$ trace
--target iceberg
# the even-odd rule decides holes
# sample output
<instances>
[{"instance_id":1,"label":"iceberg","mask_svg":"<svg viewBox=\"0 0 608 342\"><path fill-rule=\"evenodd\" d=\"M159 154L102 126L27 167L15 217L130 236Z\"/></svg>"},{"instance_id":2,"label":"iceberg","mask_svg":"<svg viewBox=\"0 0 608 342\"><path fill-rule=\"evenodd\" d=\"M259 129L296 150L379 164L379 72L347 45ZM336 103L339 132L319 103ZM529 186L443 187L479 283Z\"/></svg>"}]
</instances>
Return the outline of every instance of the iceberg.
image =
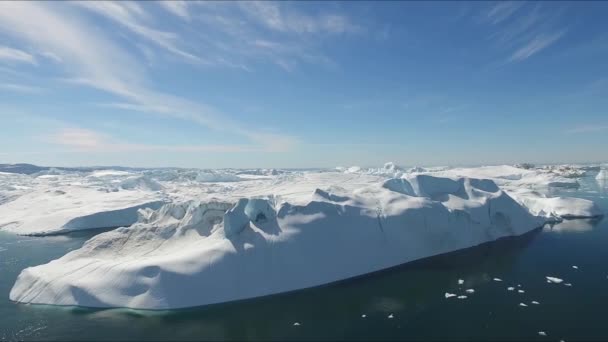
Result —
<instances>
[{"instance_id":1,"label":"iceberg","mask_svg":"<svg viewBox=\"0 0 608 342\"><path fill-rule=\"evenodd\" d=\"M221 201L170 203L157 210L140 210L138 223L100 234L87 241L82 247L46 264L28 268L22 271L10 293L10 299L17 302L95 307L127 307L139 309L170 309L204 305L264 296L318 286L381 270L419 259L477 245L504 237L520 235L542 226L546 219L534 215L489 180L463 178L451 179L419 175L402 179L403 189L391 189L392 179L349 191L337 188L314 191L308 203L299 205L271 198L241 199L235 203Z\"/></svg>"},{"instance_id":2,"label":"iceberg","mask_svg":"<svg viewBox=\"0 0 608 342\"><path fill-rule=\"evenodd\" d=\"M157 209L166 202L161 195L147 191L137 189L116 191L100 191L92 187L74 186L47 187L36 188L0 205L0 229L23 235L46 235L63 233L78 230L126 226L135 223L138 218L137 213L138 209L147 208Z\"/></svg>"},{"instance_id":3,"label":"iceberg","mask_svg":"<svg viewBox=\"0 0 608 342\"><path fill-rule=\"evenodd\" d=\"M504 237L521 235L563 218L600 216L601 212L591 201L563 197L549 198L534 191L530 186L545 186L560 177L542 170L506 166L463 169L435 168L403 173L388 163L381 169L363 170L357 167L325 171L282 171L276 175L249 175L237 171L155 170L140 173L98 172L88 176L63 174L54 179L35 178L19 179L21 190L2 190L8 199L0 206L0 228L22 234L52 233L97 227L125 226L90 238L82 247L46 264L22 270L10 293L10 299L16 302L97 307L126 307L140 309L166 309L205 305L258 297L318 286L389 268L415 260L474 246Z\"/></svg>"}]
</instances>

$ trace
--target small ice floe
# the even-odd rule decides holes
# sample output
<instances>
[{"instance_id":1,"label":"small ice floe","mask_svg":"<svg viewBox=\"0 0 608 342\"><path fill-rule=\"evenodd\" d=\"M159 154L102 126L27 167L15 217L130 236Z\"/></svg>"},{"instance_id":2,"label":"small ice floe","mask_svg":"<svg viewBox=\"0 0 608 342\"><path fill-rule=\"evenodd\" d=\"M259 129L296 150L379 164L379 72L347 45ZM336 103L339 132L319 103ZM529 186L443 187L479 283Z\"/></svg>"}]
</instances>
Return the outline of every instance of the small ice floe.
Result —
<instances>
[{"instance_id":1,"label":"small ice floe","mask_svg":"<svg viewBox=\"0 0 608 342\"><path fill-rule=\"evenodd\" d=\"M464 284L464 280L462 279L458 279L458 284L460 285Z\"/></svg>"},{"instance_id":2,"label":"small ice floe","mask_svg":"<svg viewBox=\"0 0 608 342\"><path fill-rule=\"evenodd\" d=\"M558 278L556 277L546 276L547 282L551 283L555 283L558 284L564 281L563 280L563 279Z\"/></svg>"},{"instance_id":3,"label":"small ice floe","mask_svg":"<svg viewBox=\"0 0 608 342\"><path fill-rule=\"evenodd\" d=\"M295 322L294 321L293 326L299 326L302 325L298 322Z\"/></svg>"},{"instance_id":4,"label":"small ice floe","mask_svg":"<svg viewBox=\"0 0 608 342\"><path fill-rule=\"evenodd\" d=\"M519 284L517 284L517 287L521 287L521 285Z\"/></svg>"},{"instance_id":5,"label":"small ice floe","mask_svg":"<svg viewBox=\"0 0 608 342\"><path fill-rule=\"evenodd\" d=\"M541 304L537 301L532 301L531 304L537 305Z\"/></svg>"},{"instance_id":6,"label":"small ice floe","mask_svg":"<svg viewBox=\"0 0 608 342\"><path fill-rule=\"evenodd\" d=\"M445 296L446 300L447 298L456 297L456 294L448 293L446 291Z\"/></svg>"},{"instance_id":7,"label":"small ice floe","mask_svg":"<svg viewBox=\"0 0 608 342\"><path fill-rule=\"evenodd\" d=\"M538 335L543 336L547 336L546 332L542 331L540 331L539 330Z\"/></svg>"},{"instance_id":8,"label":"small ice floe","mask_svg":"<svg viewBox=\"0 0 608 342\"><path fill-rule=\"evenodd\" d=\"M519 288L518 293L525 293L525 291L520 289Z\"/></svg>"},{"instance_id":9,"label":"small ice floe","mask_svg":"<svg viewBox=\"0 0 608 342\"><path fill-rule=\"evenodd\" d=\"M393 314L392 313L388 315L389 320L390 319L394 318Z\"/></svg>"},{"instance_id":10,"label":"small ice floe","mask_svg":"<svg viewBox=\"0 0 608 342\"><path fill-rule=\"evenodd\" d=\"M510 291L514 291L515 288L513 287L508 287L507 290Z\"/></svg>"},{"instance_id":11,"label":"small ice floe","mask_svg":"<svg viewBox=\"0 0 608 342\"><path fill-rule=\"evenodd\" d=\"M571 267L574 269L578 269L578 266L574 265Z\"/></svg>"},{"instance_id":12,"label":"small ice floe","mask_svg":"<svg viewBox=\"0 0 608 342\"><path fill-rule=\"evenodd\" d=\"M502 282L502 279L498 278L493 278L494 281L498 282Z\"/></svg>"},{"instance_id":13,"label":"small ice floe","mask_svg":"<svg viewBox=\"0 0 608 342\"><path fill-rule=\"evenodd\" d=\"M570 287L573 285L570 283L566 283L563 285Z\"/></svg>"},{"instance_id":14,"label":"small ice floe","mask_svg":"<svg viewBox=\"0 0 608 342\"><path fill-rule=\"evenodd\" d=\"M523 303L519 303L519 306L525 307L529 306L527 304Z\"/></svg>"},{"instance_id":15,"label":"small ice floe","mask_svg":"<svg viewBox=\"0 0 608 342\"><path fill-rule=\"evenodd\" d=\"M460 299L465 299L469 298L465 295L461 295L456 298Z\"/></svg>"},{"instance_id":16,"label":"small ice floe","mask_svg":"<svg viewBox=\"0 0 608 342\"><path fill-rule=\"evenodd\" d=\"M361 317L362 318L366 318L366 314L362 314Z\"/></svg>"},{"instance_id":17,"label":"small ice floe","mask_svg":"<svg viewBox=\"0 0 608 342\"><path fill-rule=\"evenodd\" d=\"M464 292L471 294L475 292L475 290L473 289L468 289Z\"/></svg>"}]
</instances>

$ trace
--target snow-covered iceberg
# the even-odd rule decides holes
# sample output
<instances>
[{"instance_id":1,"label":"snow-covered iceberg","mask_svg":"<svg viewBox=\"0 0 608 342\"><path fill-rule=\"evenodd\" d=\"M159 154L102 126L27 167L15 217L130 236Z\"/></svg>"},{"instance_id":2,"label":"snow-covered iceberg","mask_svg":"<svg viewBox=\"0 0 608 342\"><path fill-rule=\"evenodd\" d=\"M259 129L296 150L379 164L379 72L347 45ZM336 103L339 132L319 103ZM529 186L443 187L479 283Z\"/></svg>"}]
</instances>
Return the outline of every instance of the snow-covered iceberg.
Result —
<instances>
[{"instance_id":1,"label":"snow-covered iceberg","mask_svg":"<svg viewBox=\"0 0 608 342\"><path fill-rule=\"evenodd\" d=\"M23 235L44 235L62 233L76 230L115 227L130 225L137 221L137 211L141 208L149 208L158 209L164 202L163 196L157 193L140 189L136 187L131 190L103 188L98 188L76 184L50 184L45 182L44 185L34 185L29 189L0 204L0 229Z\"/></svg>"},{"instance_id":2,"label":"snow-covered iceberg","mask_svg":"<svg viewBox=\"0 0 608 342\"><path fill-rule=\"evenodd\" d=\"M419 259L477 245L503 237L520 235L542 226L546 219L532 214L527 208L504 192L491 180L464 178L442 178L425 175L417 175L404 178L389 179L351 190L335 187L316 189L306 203L296 205L271 196L240 200L236 202L218 200L165 205L157 210L140 210L139 223L94 236L79 249L46 264L28 268L22 271L10 293L10 299L17 302L98 307L126 307L142 309L160 309L190 307L257 297L312 287L354 277Z\"/></svg>"}]
</instances>

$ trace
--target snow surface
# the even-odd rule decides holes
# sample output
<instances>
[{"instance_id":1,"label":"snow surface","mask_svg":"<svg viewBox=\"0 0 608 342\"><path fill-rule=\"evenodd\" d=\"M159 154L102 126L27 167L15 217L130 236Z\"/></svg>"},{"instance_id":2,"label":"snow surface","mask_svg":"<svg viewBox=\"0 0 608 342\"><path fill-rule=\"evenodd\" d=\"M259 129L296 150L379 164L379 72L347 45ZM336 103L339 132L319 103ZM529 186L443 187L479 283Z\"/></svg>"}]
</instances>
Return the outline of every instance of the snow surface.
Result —
<instances>
[{"instance_id":1,"label":"snow surface","mask_svg":"<svg viewBox=\"0 0 608 342\"><path fill-rule=\"evenodd\" d=\"M107 226L128 226L94 236L79 249L46 264L22 270L10 294L11 300L32 303L149 309L181 308L256 297L318 286L380 270L422 258L473 246L503 237L521 235L550 221L571 217L590 217L602 214L592 202L582 199L546 197L539 189L557 186L578 186L577 180L543 169L506 166L471 168L418 168L407 170L388 162L383 168L367 169L357 167L310 171L284 170L195 170L171 169L119 172L110 170L68 173L51 169L44 175L0 175L0 229L22 234L44 234Z\"/></svg>"},{"instance_id":2,"label":"snow surface","mask_svg":"<svg viewBox=\"0 0 608 342\"><path fill-rule=\"evenodd\" d=\"M18 192L12 198L0 193L0 220L0 229L24 235L41 235L61 233L75 230L114 227L129 225L137 221L137 210L146 207L157 209L165 202L162 195L150 190L155 182L136 177L128 177L122 182L100 181L99 174L92 177L86 177L79 174L63 175L37 175L30 176L1 174L0 185L5 190L7 179L12 182L19 180L22 187L12 192Z\"/></svg>"}]
</instances>

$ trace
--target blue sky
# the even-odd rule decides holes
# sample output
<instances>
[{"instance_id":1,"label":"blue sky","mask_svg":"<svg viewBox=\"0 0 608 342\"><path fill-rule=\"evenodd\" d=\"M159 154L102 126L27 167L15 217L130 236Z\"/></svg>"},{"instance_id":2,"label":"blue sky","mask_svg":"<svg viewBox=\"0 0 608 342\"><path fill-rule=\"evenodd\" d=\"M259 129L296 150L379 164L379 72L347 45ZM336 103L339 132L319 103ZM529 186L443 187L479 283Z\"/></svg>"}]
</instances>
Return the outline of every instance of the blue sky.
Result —
<instances>
[{"instance_id":1,"label":"blue sky","mask_svg":"<svg viewBox=\"0 0 608 342\"><path fill-rule=\"evenodd\" d=\"M331 167L339 165L380 165L388 160L404 165L449 165L530 162L595 162L608 160L608 3L600 2L232 2L0 2L0 162L28 162L54 166L99 165L206 167Z\"/></svg>"}]
</instances>

